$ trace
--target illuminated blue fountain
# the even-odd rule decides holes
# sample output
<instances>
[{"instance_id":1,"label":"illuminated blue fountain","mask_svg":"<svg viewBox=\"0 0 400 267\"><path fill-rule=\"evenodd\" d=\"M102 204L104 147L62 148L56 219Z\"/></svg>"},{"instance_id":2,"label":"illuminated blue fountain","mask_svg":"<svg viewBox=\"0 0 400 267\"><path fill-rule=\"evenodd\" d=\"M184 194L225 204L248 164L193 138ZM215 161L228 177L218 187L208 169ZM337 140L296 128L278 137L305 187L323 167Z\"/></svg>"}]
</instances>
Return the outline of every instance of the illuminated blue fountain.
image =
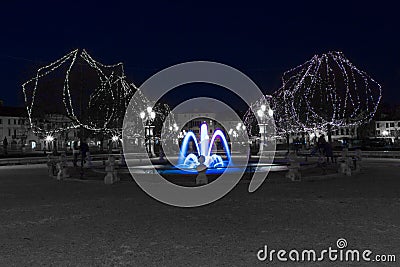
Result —
<instances>
[{"instance_id":1,"label":"illuminated blue fountain","mask_svg":"<svg viewBox=\"0 0 400 267\"><path fill-rule=\"evenodd\" d=\"M204 164L209 168L214 168L225 167L226 165L221 156L212 153L212 147L218 137L221 141L226 155L227 156L228 164L231 160L231 156L228 144L225 137L224 133L219 129L215 130L210 141L208 133L208 127L206 123L203 123L200 128L200 146L194 133L190 131L186 134L183 140L181 148L178 162L178 166L186 168L196 168L200 164L198 160L198 156L204 156L205 160ZM197 154L193 153L188 154L189 147L190 141L193 141Z\"/></svg>"}]
</instances>

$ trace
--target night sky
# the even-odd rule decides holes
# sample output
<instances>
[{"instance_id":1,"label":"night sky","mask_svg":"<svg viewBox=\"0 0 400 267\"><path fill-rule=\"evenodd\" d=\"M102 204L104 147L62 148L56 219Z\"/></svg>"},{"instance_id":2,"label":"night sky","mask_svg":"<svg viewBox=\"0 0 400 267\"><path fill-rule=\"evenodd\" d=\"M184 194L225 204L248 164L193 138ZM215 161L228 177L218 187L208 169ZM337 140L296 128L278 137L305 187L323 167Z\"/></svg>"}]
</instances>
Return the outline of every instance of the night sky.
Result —
<instances>
[{"instance_id":1,"label":"night sky","mask_svg":"<svg viewBox=\"0 0 400 267\"><path fill-rule=\"evenodd\" d=\"M351 62L368 73L384 87L384 102L400 103L400 38L399 31L400 21L397 7L386 4L382 1L373 1L374 5L353 1L321 1L305 4L300 1L267 1L262 5L244 1L240 4L218 4L201 1L197 4L191 4L186 1L128 1L124 2L114 1L104 4L86 1L75 2L67 1L9 1L1 4L0 13L1 36L0 67L1 90L0 97L8 105L22 105L21 84L33 76L37 68L53 61L76 48L84 48L97 60L105 64L110 64L122 61L125 65L128 79L138 86L157 71L177 63L195 60L207 60L221 62L237 68L252 78L265 93L271 93L280 86L280 77L285 70L303 63L314 55L332 50L341 50ZM215 90L203 89L205 95L220 94ZM187 89L178 94L185 98L192 96Z\"/></svg>"}]
</instances>

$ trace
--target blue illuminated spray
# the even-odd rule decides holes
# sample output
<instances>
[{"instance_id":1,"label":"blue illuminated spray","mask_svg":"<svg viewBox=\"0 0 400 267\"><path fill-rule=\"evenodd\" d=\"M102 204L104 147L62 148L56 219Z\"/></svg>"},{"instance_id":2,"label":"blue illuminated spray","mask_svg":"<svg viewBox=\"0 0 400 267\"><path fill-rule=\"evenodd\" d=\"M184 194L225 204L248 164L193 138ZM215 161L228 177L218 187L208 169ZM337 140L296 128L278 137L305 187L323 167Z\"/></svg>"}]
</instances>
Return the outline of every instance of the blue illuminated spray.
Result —
<instances>
[{"instance_id":1,"label":"blue illuminated spray","mask_svg":"<svg viewBox=\"0 0 400 267\"><path fill-rule=\"evenodd\" d=\"M222 158L218 155L212 154L212 147L215 142L217 137L220 138L229 163L231 162L231 155L227 140L223 132L219 129L215 130L210 141L208 133L208 127L206 123L202 123L200 127L200 146L193 132L189 131L185 136L182 143L178 165L185 167L191 168L196 167L199 163L195 154L191 153L188 155L186 155L188 151L189 147L189 141L193 140L197 151L198 156L205 156L205 165L208 167L223 167L224 165Z\"/></svg>"}]
</instances>

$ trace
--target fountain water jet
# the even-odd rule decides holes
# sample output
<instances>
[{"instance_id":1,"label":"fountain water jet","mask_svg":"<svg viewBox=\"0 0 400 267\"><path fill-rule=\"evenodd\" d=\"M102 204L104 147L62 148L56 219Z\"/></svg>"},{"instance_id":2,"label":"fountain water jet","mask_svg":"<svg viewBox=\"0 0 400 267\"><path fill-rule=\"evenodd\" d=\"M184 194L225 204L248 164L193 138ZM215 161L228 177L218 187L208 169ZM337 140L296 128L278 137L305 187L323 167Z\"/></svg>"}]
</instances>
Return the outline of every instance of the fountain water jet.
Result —
<instances>
[{"instance_id":1,"label":"fountain water jet","mask_svg":"<svg viewBox=\"0 0 400 267\"><path fill-rule=\"evenodd\" d=\"M195 168L199 165L198 156L204 156L205 158L205 166L213 168L222 167L226 166L221 156L212 153L212 147L215 142L217 137L221 140L229 164L231 161L231 156L229 147L225 136L223 132L219 129L215 130L210 141L208 133L208 127L206 123L203 123L200 127L200 147L198 142L194 133L189 131L185 136L183 140L178 161L178 165L187 168ZM192 138L198 155L197 157L194 153L187 154L189 147L189 142Z\"/></svg>"}]
</instances>

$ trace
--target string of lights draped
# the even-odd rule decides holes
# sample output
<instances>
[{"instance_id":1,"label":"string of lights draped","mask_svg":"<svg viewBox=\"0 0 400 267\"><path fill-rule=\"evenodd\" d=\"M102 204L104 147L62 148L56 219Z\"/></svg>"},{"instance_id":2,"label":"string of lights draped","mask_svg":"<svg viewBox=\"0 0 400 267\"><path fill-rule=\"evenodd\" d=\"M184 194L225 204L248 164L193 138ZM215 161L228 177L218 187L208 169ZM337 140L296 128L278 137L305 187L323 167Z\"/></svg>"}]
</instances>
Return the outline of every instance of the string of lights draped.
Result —
<instances>
[{"instance_id":1,"label":"string of lights draped","mask_svg":"<svg viewBox=\"0 0 400 267\"><path fill-rule=\"evenodd\" d=\"M289 70L285 72L282 79L283 85L281 91L277 92L278 99L275 107L279 107L279 102L284 100L283 106L287 108L282 112L277 112L291 117L283 119L293 124L294 127L304 131L325 130L336 127L351 126L356 126L370 121L374 115L381 98L381 86L367 74L353 65L341 52L329 52L320 56L316 55L311 59L303 64Z\"/></svg>"},{"instance_id":2,"label":"string of lights draped","mask_svg":"<svg viewBox=\"0 0 400 267\"><path fill-rule=\"evenodd\" d=\"M294 119L294 116L291 116L292 100L290 93L282 87L273 93L270 102L271 109L274 111L274 117L276 128L276 134L282 136L286 136L304 131L302 127L298 122L298 121Z\"/></svg>"},{"instance_id":3,"label":"string of lights draped","mask_svg":"<svg viewBox=\"0 0 400 267\"><path fill-rule=\"evenodd\" d=\"M81 127L92 131L113 134L117 134L121 132L123 118L130 99L136 89L135 85L127 83L124 71L123 64L119 63L111 65L105 65L95 60L84 50L81 52L77 49L57 60L49 64L38 69L35 76L22 85L28 116L32 129L36 132L47 133L53 133L65 131ZM37 97L39 91L44 89L39 87L40 81L46 77L57 71L63 73L65 70L62 88L51 88L46 92L42 92L41 96L48 94L50 90L62 90L62 93L58 93L56 99L50 99L52 105L57 105L60 100L64 110L58 110L59 116L54 116L54 114L45 114L47 122L51 122L51 115L59 118L63 118L60 124L60 119L52 124L52 129L46 129L40 124L35 116L42 107L37 105L38 100ZM78 108L79 103L76 103L78 98L77 93L81 89L71 88L71 70L82 68L81 64L77 63L78 59L81 59L85 65L94 70L97 76L99 86L88 96L87 106ZM85 118L81 117L83 110L87 115ZM57 99L59 95L63 99ZM79 108L79 114L75 111Z\"/></svg>"},{"instance_id":4,"label":"string of lights draped","mask_svg":"<svg viewBox=\"0 0 400 267\"><path fill-rule=\"evenodd\" d=\"M155 141L161 137L161 132L163 132L163 139L172 142L177 136L178 127L169 106L163 103L153 103L146 98L140 90L139 87L131 99L132 105L128 105L125 116L125 120L122 139L126 142L130 143L131 152L136 152L141 150L136 150L138 147L146 145L149 153L151 149L145 142ZM165 143L161 143L163 147L170 144ZM151 131L149 129L153 127Z\"/></svg>"},{"instance_id":5,"label":"string of lights draped","mask_svg":"<svg viewBox=\"0 0 400 267\"><path fill-rule=\"evenodd\" d=\"M246 112L244 116L244 120L243 121L247 130L248 134L251 136L255 136L262 132L259 123L264 124L269 124L276 128L276 124L273 123L273 119L275 114L271 106L272 100L272 96L266 95L257 101L251 104L251 105Z\"/></svg>"}]
</instances>

